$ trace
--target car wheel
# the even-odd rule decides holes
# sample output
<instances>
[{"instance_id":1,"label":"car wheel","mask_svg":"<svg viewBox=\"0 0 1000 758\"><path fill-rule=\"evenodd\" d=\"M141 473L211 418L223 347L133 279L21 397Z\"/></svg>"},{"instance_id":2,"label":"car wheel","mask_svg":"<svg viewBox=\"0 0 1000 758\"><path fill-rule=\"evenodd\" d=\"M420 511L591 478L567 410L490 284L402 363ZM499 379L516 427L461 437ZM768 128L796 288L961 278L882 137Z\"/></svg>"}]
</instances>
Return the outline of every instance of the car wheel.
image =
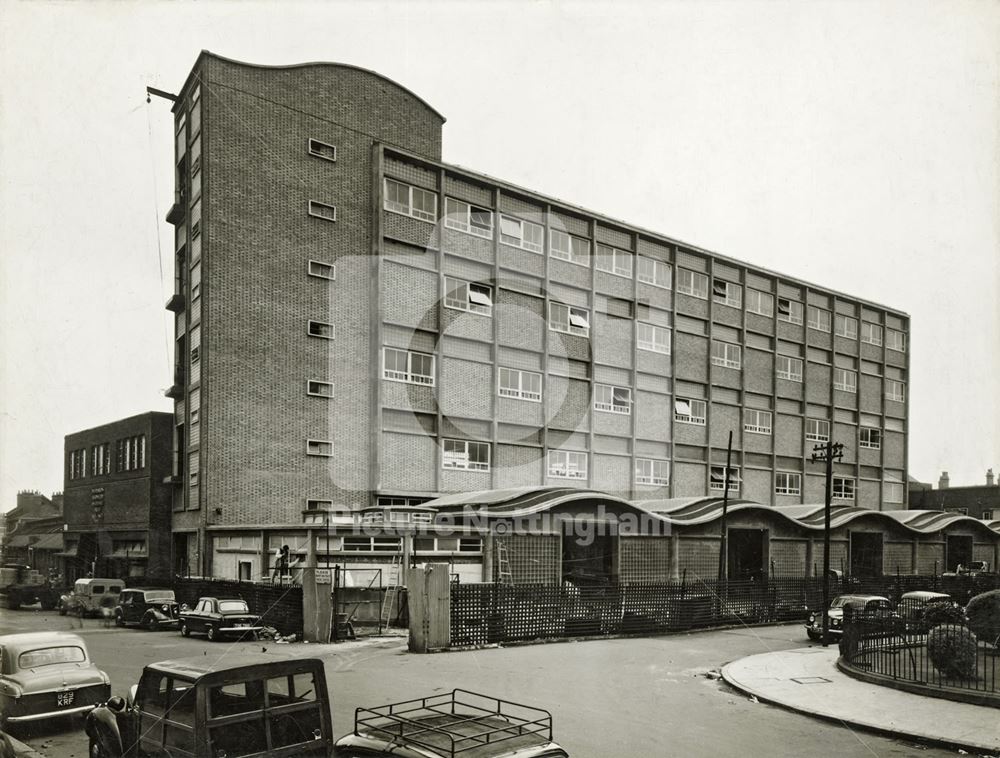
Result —
<instances>
[{"instance_id":1,"label":"car wheel","mask_svg":"<svg viewBox=\"0 0 1000 758\"><path fill-rule=\"evenodd\" d=\"M815 641L819 641L823 634L816 632L812 630L807 630L807 634L810 640Z\"/></svg>"},{"instance_id":2,"label":"car wheel","mask_svg":"<svg viewBox=\"0 0 1000 758\"><path fill-rule=\"evenodd\" d=\"M99 743L96 739L91 738L88 752L89 758L105 758L105 754Z\"/></svg>"},{"instance_id":3,"label":"car wheel","mask_svg":"<svg viewBox=\"0 0 1000 758\"><path fill-rule=\"evenodd\" d=\"M159 626L155 617L151 615L146 621L145 628L149 631L158 631Z\"/></svg>"},{"instance_id":4,"label":"car wheel","mask_svg":"<svg viewBox=\"0 0 1000 758\"><path fill-rule=\"evenodd\" d=\"M58 611L59 615L64 616L68 615L67 614L67 610L65 606L61 603L60 603L58 607Z\"/></svg>"},{"instance_id":5,"label":"car wheel","mask_svg":"<svg viewBox=\"0 0 1000 758\"><path fill-rule=\"evenodd\" d=\"M218 637L217 627L213 625L209 625L207 629L207 639L212 642L216 641Z\"/></svg>"},{"instance_id":6,"label":"car wheel","mask_svg":"<svg viewBox=\"0 0 1000 758\"><path fill-rule=\"evenodd\" d=\"M180 626L180 632L183 637L190 637L190 630L186 623L182 622Z\"/></svg>"},{"instance_id":7,"label":"car wheel","mask_svg":"<svg viewBox=\"0 0 1000 758\"><path fill-rule=\"evenodd\" d=\"M125 622L122 614L120 612L115 614L115 625L118 627L125 627Z\"/></svg>"}]
</instances>

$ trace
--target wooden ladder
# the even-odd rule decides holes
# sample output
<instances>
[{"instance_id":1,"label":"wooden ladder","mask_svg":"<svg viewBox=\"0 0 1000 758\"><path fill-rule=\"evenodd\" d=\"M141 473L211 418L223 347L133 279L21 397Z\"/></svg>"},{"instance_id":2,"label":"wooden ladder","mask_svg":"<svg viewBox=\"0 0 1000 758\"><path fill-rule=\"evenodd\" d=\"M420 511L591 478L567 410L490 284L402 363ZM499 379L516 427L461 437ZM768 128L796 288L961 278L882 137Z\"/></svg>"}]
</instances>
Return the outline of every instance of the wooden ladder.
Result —
<instances>
[{"instance_id":1,"label":"wooden ladder","mask_svg":"<svg viewBox=\"0 0 1000 758\"><path fill-rule=\"evenodd\" d=\"M505 541L501 539L496 539L497 576L498 584L508 586L514 585L509 555L509 549Z\"/></svg>"},{"instance_id":2,"label":"wooden ladder","mask_svg":"<svg viewBox=\"0 0 1000 758\"><path fill-rule=\"evenodd\" d=\"M379 632L384 628L388 628L399 593L399 589L402 566L402 554L395 554L390 565L388 581L382 601L382 605L380 613Z\"/></svg>"}]
</instances>

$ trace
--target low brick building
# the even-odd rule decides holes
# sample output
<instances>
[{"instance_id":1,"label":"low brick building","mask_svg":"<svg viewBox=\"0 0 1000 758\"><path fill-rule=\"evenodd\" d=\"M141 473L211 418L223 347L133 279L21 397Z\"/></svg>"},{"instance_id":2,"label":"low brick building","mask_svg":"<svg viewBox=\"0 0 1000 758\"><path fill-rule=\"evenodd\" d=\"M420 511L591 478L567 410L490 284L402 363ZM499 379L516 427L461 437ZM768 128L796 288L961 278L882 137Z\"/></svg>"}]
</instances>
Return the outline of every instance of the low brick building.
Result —
<instances>
[{"instance_id":1,"label":"low brick building","mask_svg":"<svg viewBox=\"0 0 1000 758\"><path fill-rule=\"evenodd\" d=\"M37 491L20 491L17 496L17 506L3 516L3 562L29 566L53 578L59 573L58 555L63 550L63 493L54 493L50 498Z\"/></svg>"},{"instance_id":2,"label":"low brick building","mask_svg":"<svg viewBox=\"0 0 1000 758\"><path fill-rule=\"evenodd\" d=\"M985 484L954 487L950 485L950 479L947 472L943 472L935 489L930 485L911 480L909 484L909 508L921 510L939 510L957 513L988 521L1000 519L1000 487L991 468L986 473Z\"/></svg>"},{"instance_id":3,"label":"low brick building","mask_svg":"<svg viewBox=\"0 0 1000 758\"><path fill-rule=\"evenodd\" d=\"M68 582L90 573L123 579L165 581L171 576L170 519L173 487L166 481L172 470L172 414L148 412L65 436L65 489L64 494L65 532L64 573Z\"/></svg>"}]
</instances>

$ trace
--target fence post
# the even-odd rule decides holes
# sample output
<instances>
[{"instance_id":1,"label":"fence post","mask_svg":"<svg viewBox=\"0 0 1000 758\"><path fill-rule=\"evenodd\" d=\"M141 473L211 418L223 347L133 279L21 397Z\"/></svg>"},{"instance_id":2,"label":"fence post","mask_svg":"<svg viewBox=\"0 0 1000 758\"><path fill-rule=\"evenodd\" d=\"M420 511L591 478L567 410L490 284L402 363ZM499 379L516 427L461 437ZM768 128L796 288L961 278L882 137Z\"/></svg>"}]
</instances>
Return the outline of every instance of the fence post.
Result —
<instances>
[{"instance_id":1,"label":"fence post","mask_svg":"<svg viewBox=\"0 0 1000 758\"><path fill-rule=\"evenodd\" d=\"M448 564L436 563L425 565L424 569L411 572L412 584L407 593L409 617L409 650L423 653L446 648L450 645L450 629L451 585Z\"/></svg>"}]
</instances>

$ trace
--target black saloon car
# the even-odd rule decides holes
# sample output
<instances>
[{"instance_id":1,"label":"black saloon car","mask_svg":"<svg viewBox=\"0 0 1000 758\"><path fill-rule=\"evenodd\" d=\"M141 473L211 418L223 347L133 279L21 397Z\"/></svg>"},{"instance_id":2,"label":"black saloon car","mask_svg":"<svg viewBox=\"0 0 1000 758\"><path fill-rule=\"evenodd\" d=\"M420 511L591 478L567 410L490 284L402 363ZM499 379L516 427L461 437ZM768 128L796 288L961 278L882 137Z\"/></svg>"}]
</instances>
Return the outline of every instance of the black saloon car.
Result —
<instances>
[{"instance_id":1,"label":"black saloon car","mask_svg":"<svg viewBox=\"0 0 1000 758\"><path fill-rule=\"evenodd\" d=\"M209 641L214 641L224 636L252 637L263 628L260 623L260 616L251 613L246 602L240 599L202 597L193 610L182 610L180 614L180 631L183 636L188 636L192 633L205 633Z\"/></svg>"},{"instance_id":2,"label":"black saloon car","mask_svg":"<svg viewBox=\"0 0 1000 758\"><path fill-rule=\"evenodd\" d=\"M119 596L119 600L114 612L115 622L118 626L138 625L151 631L163 628L178 628L180 622L179 615L179 605L175 598L174 591L169 589L153 589L131 588L122 591Z\"/></svg>"}]
</instances>

